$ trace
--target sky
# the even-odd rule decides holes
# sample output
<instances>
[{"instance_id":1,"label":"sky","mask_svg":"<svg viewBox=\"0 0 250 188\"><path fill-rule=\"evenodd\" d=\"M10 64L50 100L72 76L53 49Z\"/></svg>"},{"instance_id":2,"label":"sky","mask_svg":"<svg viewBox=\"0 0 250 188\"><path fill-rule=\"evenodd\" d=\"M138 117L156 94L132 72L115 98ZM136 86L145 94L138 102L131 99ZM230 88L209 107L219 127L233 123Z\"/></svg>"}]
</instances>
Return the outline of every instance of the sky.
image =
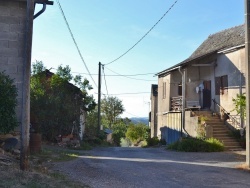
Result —
<instances>
[{"instance_id":1,"label":"sky","mask_svg":"<svg viewBox=\"0 0 250 188\"><path fill-rule=\"evenodd\" d=\"M47 6L46 11L34 21L32 56L32 62L38 61L42 61L47 68L54 72L59 65L69 65L73 74L79 74L88 79L93 87L91 92L97 101L98 86L98 63L101 62L104 66L104 72L102 78L102 93L110 96L114 96L122 100L125 110L121 117L148 117L150 105L150 99L151 85L158 82L155 74L168 68L188 58L192 53L209 35L225 29L240 25L244 23L244 0L177 0L134 0L60 0L60 3L79 49L92 77L89 76L72 39L56 0L54 0L54 6ZM110 63L128 51L130 48L131 50L116 61ZM155 26L144 38L143 36L155 25ZM36 11L42 8L38 5ZM166 16L162 17L166 12Z\"/></svg>"}]
</instances>

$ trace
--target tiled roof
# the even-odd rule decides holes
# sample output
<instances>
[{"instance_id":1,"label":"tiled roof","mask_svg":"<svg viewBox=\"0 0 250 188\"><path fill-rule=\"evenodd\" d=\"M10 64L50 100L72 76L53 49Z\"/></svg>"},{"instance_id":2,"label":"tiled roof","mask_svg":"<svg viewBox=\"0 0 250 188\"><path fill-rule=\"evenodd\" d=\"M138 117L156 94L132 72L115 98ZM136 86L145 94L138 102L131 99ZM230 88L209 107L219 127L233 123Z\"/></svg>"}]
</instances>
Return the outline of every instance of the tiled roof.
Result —
<instances>
[{"instance_id":1,"label":"tiled roof","mask_svg":"<svg viewBox=\"0 0 250 188\"><path fill-rule=\"evenodd\" d=\"M215 53L218 51L241 45L245 43L245 34L244 25L240 25L240 26L233 27L216 33L211 35L194 51L190 57L183 61L165 70L158 73L157 75L165 74L178 67L187 64L191 61L196 59L201 58L207 55Z\"/></svg>"},{"instance_id":2,"label":"tiled roof","mask_svg":"<svg viewBox=\"0 0 250 188\"><path fill-rule=\"evenodd\" d=\"M207 54L211 52L225 49L243 44L245 43L245 36L244 25L240 25L232 28L227 29L211 35L196 49L190 57L191 58L199 57L199 56Z\"/></svg>"}]
</instances>

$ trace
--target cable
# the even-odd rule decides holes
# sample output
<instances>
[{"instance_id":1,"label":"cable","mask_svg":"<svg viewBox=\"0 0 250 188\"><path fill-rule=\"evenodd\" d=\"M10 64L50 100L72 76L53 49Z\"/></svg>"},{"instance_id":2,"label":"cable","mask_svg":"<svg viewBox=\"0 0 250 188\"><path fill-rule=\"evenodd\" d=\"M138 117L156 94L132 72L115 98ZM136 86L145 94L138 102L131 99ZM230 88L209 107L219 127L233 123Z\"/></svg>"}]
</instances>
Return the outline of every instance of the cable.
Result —
<instances>
[{"instance_id":1,"label":"cable","mask_svg":"<svg viewBox=\"0 0 250 188\"><path fill-rule=\"evenodd\" d=\"M126 111L123 112L126 113L135 117L140 118L142 118L138 116L133 114ZM138 120L137 122L139 122Z\"/></svg>"},{"instance_id":2,"label":"cable","mask_svg":"<svg viewBox=\"0 0 250 188\"><path fill-rule=\"evenodd\" d=\"M68 22L65 15L61 5L59 1L60 0L56 0L58 5L63 17L69 31L73 41L76 47L82 61L83 62L86 69L88 73L88 74L91 78L96 87L98 88L98 87L91 74L90 73L90 72L86 64L79 48L77 43L71 30Z\"/></svg>"},{"instance_id":3,"label":"cable","mask_svg":"<svg viewBox=\"0 0 250 188\"><path fill-rule=\"evenodd\" d=\"M157 73L144 73L142 74L137 74L123 75L122 74L120 75L115 74L117 75L105 75L106 77L110 77L115 76L113 77L120 76L138 76L149 75L153 75ZM88 73L74 72L71 73L79 74L88 75ZM90 74L93 76L97 76L99 74Z\"/></svg>"},{"instance_id":4,"label":"cable","mask_svg":"<svg viewBox=\"0 0 250 188\"><path fill-rule=\"evenodd\" d=\"M132 95L143 94L147 94L152 92L137 92L135 93L123 93L111 94L108 95ZM95 94L99 94L97 93L95 92ZM103 95L105 95L104 93Z\"/></svg>"},{"instance_id":5,"label":"cable","mask_svg":"<svg viewBox=\"0 0 250 188\"><path fill-rule=\"evenodd\" d=\"M118 60L124 56L130 51L145 38L154 28L166 15L175 5L178 1L179 0L176 0L171 6L163 15L150 29L146 32L147 33L143 35L135 44L124 53L117 58L110 62L105 64L105 65L109 65L109 64L113 63Z\"/></svg>"},{"instance_id":6,"label":"cable","mask_svg":"<svg viewBox=\"0 0 250 188\"><path fill-rule=\"evenodd\" d=\"M142 79L132 78L125 75L122 75L106 67L106 69L107 69L112 72L120 76L121 76L131 79L136 80L147 81L151 81L151 82L156 80L150 80Z\"/></svg>"},{"instance_id":7,"label":"cable","mask_svg":"<svg viewBox=\"0 0 250 188\"><path fill-rule=\"evenodd\" d=\"M107 97L109 95L108 92L106 79L104 69L104 65L102 65L103 72L104 76L105 84L107 93Z\"/></svg>"}]
</instances>

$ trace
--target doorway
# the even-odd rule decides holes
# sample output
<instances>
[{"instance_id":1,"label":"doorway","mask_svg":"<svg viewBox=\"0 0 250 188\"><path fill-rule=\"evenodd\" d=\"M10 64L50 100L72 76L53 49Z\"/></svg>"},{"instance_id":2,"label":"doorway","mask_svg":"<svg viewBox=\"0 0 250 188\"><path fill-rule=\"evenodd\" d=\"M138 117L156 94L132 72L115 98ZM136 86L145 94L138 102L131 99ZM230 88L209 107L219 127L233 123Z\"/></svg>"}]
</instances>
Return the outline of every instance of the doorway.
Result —
<instances>
[{"instance_id":1,"label":"doorway","mask_svg":"<svg viewBox=\"0 0 250 188\"><path fill-rule=\"evenodd\" d=\"M210 109L211 105L211 82L210 80L208 81L204 81L203 83L204 87L203 92L203 108L206 109Z\"/></svg>"}]
</instances>

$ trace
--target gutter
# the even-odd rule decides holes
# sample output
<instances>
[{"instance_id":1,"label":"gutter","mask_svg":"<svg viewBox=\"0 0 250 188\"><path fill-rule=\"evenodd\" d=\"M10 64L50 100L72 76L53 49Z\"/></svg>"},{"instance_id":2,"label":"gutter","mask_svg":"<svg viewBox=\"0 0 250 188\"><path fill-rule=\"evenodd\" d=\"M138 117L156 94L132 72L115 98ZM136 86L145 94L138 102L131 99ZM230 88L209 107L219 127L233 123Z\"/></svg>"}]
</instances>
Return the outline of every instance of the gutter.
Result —
<instances>
[{"instance_id":1,"label":"gutter","mask_svg":"<svg viewBox=\"0 0 250 188\"><path fill-rule=\"evenodd\" d=\"M44 13L46 9L46 5L52 5L55 3L53 1L45 0L35 0L34 4L35 2L35 6L37 4L42 4L43 6L43 8L38 12L34 15L33 19L35 19L43 13Z\"/></svg>"}]
</instances>

